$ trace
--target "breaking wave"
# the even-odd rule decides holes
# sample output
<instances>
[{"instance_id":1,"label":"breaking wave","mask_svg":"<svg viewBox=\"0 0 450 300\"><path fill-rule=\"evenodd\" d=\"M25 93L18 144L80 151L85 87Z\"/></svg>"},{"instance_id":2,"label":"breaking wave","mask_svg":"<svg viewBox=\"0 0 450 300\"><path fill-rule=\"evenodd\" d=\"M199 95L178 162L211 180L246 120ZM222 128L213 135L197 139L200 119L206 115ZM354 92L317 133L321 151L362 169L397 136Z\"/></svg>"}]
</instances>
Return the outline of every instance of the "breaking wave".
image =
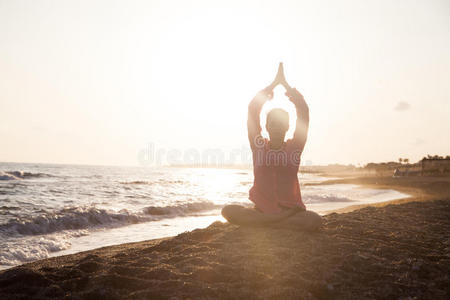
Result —
<instances>
[{"instance_id":1,"label":"breaking wave","mask_svg":"<svg viewBox=\"0 0 450 300\"><path fill-rule=\"evenodd\" d=\"M67 230L77 230L98 227L113 226L117 226L140 223L158 220L166 218L190 215L199 212L217 209L223 206L208 202L197 202L171 206L152 206L144 208L142 213L132 213L125 210L117 212L101 209L94 207L74 207L66 208L56 212L49 213L47 212L39 216L31 218L17 218L11 219L6 223L0 225L0 233L10 236L17 235L36 235L47 234Z\"/></svg>"},{"instance_id":2,"label":"breaking wave","mask_svg":"<svg viewBox=\"0 0 450 300\"><path fill-rule=\"evenodd\" d=\"M135 185L151 184L151 182L147 181L132 181L128 182L121 182L121 184L128 184L132 185L137 184Z\"/></svg>"},{"instance_id":3,"label":"breaking wave","mask_svg":"<svg viewBox=\"0 0 450 300\"><path fill-rule=\"evenodd\" d=\"M185 184L186 182L182 180L175 180L157 179L159 180L151 181L146 181L140 180L132 181L120 182L121 184L130 185L148 185L152 184L167 185L181 184Z\"/></svg>"},{"instance_id":4,"label":"breaking wave","mask_svg":"<svg viewBox=\"0 0 450 300\"><path fill-rule=\"evenodd\" d=\"M0 233L8 235L13 235L17 234L24 235L31 235L46 234L64 230L82 229L115 223L122 223L129 224L142 222L148 220L145 216L141 216L124 212L113 212L93 207L88 208L66 208L54 213L46 213L37 217L28 219L20 218L12 219L0 226Z\"/></svg>"},{"instance_id":5,"label":"breaking wave","mask_svg":"<svg viewBox=\"0 0 450 300\"><path fill-rule=\"evenodd\" d=\"M351 199L346 197L341 197L330 195L311 194L309 195L303 195L303 200L305 204L316 203L322 203L333 202L331 203L338 202L353 202L355 201Z\"/></svg>"},{"instance_id":6,"label":"breaking wave","mask_svg":"<svg viewBox=\"0 0 450 300\"><path fill-rule=\"evenodd\" d=\"M48 174L42 173L35 173L20 171L0 171L0 180L19 180L33 178L51 177L53 176Z\"/></svg>"},{"instance_id":7,"label":"breaking wave","mask_svg":"<svg viewBox=\"0 0 450 300\"><path fill-rule=\"evenodd\" d=\"M144 208L144 213L150 215L165 216L169 215L174 216L181 216L198 212L206 211L216 209L223 207L222 205L215 204L211 202L192 202L194 203L189 203L172 206L166 206L162 207L156 206L151 206Z\"/></svg>"}]
</instances>

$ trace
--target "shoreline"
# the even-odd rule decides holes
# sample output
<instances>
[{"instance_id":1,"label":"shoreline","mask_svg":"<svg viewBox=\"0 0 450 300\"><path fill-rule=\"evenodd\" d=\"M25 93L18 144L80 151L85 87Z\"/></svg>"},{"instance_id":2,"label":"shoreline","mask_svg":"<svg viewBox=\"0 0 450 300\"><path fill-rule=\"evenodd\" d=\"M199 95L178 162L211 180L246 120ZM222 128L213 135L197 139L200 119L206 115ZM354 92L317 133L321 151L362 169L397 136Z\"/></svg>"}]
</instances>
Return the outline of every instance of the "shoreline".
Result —
<instances>
[{"instance_id":1,"label":"shoreline","mask_svg":"<svg viewBox=\"0 0 450 300\"><path fill-rule=\"evenodd\" d=\"M112 228L110 233L105 232L103 235L107 235L108 239L105 240L101 234L102 230L92 232L87 236L82 237L72 241L73 245L69 248L54 252L50 252L48 256L39 260L55 257L75 254L106 247L139 242L144 241L157 240L164 238L174 237L180 233L206 227L216 221L227 222L220 216L220 211L216 211L214 215L207 215L210 220L206 221L194 222L188 219L182 222L189 222L181 227L175 223L175 227L179 227L178 230L173 230L168 234L157 234L159 233L148 234L152 232L144 228L145 223L129 224L124 227ZM141 227L141 230L146 230L145 234L140 234L133 239L120 239L120 232L118 235L117 230L121 231L122 228L128 228L131 227ZM335 208L327 210L322 207L318 207L313 204L308 208L314 210L322 216L331 213L345 211L349 208L349 203L344 202L339 205L343 208ZM307 186L335 184L334 182L328 183L327 174L318 174L321 181L308 181L303 185ZM34 260L15 265L0 265L0 271L10 269L28 263L38 261ZM360 205L363 206L370 205L376 203L377 199L368 199L364 200L368 203ZM393 201L398 200L400 195L394 195L387 197L395 200L382 200L382 202ZM104 241L101 243L95 243L96 237L88 238L88 236L97 235L100 233L98 237ZM359 185L357 187L347 188L352 190L365 189L366 187ZM164 219L163 222L175 222L171 219ZM330 203L333 208L337 206L334 204ZM133 229L135 234L137 234L137 229ZM333 177L334 181L339 178ZM362 201L356 201L357 204ZM346 205L345 208L341 206ZM359 199L365 199L363 197ZM390 191L395 191L391 189Z\"/></svg>"},{"instance_id":2,"label":"shoreline","mask_svg":"<svg viewBox=\"0 0 450 300\"><path fill-rule=\"evenodd\" d=\"M354 184L364 188L379 189L391 189L409 195L409 196L402 198L375 203L371 203L355 205L351 205L340 209L327 211L327 214L334 213L345 213L367 207L383 207L392 204L402 204L415 201L427 201L443 195L441 191L433 192L431 184L439 182L446 184L450 187L450 177L383 177L361 176L356 177L342 177L338 179L332 179L317 183L307 183L308 186L338 184ZM444 191L446 196L450 197L450 191ZM333 175L327 174L322 174L324 177ZM446 190L446 187L441 187L442 190Z\"/></svg>"},{"instance_id":3,"label":"shoreline","mask_svg":"<svg viewBox=\"0 0 450 300\"><path fill-rule=\"evenodd\" d=\"M108 244L103 246L101 245L94 247L86 247L73 251L68 249L51 253L48 257L33 261L27 262L17 265L0 267L0 272L27 264L56 257L63 256L73 255L84 252L111 247L129 244L134 244L146 241L158 241L163 239L175 237L178 233L173 233L173 235L167 236L168 235L147 239L143 239L136 241L130 241L117 244ZM347 184L349 183L358 185L358 188L368 188L372 189L376 188L383 189L392 189L389 187L384 187L369 185L363 185L359 183L348 182L349 178L339 174L338 176L322 173L316 174L325 178L330 177L333 179L324 180L319 182L314 182L304 183L305 186L325 185L340 184ZM342 208L334 209L326 211L322 211L318 214L322 216L333 213L338 213L349 212L359 208L367 207L368 206L383 205L383 203L394 203L405 198L399 198L401 199L388 200L380 202L376 202L356 205L349 205ZM201 226L193 228L192 225L190 231L197 229L202 229L208 226ZM411 193L410 190L402 191L403 192ZM221 222L226 222L222 217ZM408 196L404 199L408 199L412 196ZM180 231L181 233L186 231ZM218 216L220 217L220 212Z\"/></svg>"},{"instance_id":4,"label":"shoreline","mask_svg":"<svg viewBox=\"0 0 450 300\"><path fill-rule=\"evenodd\" d=\"M390 297L426 297L445 298L450 292L447 285L450 267L450 178L417 178L357 177L328 180L318 184L350 183L372 188L394 189L411 195L411 197L385 202L347 207L324 216L324 225L320 232L312 233L266 228L242 228L226 223L216 222L204 229L198 229L171 237L105 247L63 256L58 256L14 267L0 272L0 297L85 298L104 297L113 299L128 298L138 299L155 297L162 298L179 297L205 298L254 297L285 298L343 298L364 296L369 298Z\"/></svg>"},{"instance_id":5,"label":"shoreline","mask_svg":"<svg viewBox=\"0 0 450 300\"><path fill-rule=\"evenodd\" d=\"M361 182L361 178L365 177L353 177L349 178L341 177L343 178L326 180L322 182L318 183L310 183L304 184L310 186L320 185L343 184L353 184L358 185L359 188L380 189L387 190L394 190L402 193L406 195L406 197L390 200L385 201L362 204L351 205L338 209L326 211L325 215L333 213L345 213L353 211L359 209L367 207L382 207L391 204L398 204L405 203L413 201L419 201L424 196L424 192L418 188L412 187L406 187L399 185L380 185L376 183L376 179L372 179L372 182Z\"/></svg>"}]
</instances>

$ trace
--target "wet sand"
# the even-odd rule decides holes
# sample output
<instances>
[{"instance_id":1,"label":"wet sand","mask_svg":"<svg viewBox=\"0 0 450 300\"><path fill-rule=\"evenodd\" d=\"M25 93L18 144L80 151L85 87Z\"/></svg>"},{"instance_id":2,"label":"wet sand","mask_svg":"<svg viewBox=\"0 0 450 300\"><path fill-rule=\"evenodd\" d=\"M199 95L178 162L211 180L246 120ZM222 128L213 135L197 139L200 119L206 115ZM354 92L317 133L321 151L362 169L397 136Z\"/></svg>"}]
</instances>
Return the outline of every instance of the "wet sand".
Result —
<instances>
[{"instance_id":1,"label":"wet sand","mask_svg":"<svg viewBox=\"0 0 450 300\"><path fill-rule=\"evenodd\" d=\"M450 293L450 180L446 178L417 178L362 177L332 180L332 183L352 183L381 188L390 188L411 194L410 198L363 207L348 208L346 213L333 213L325 216L323 228L315 233L302 232L295 229L243 228L217 221L207 228L184 233L172 238L112 246L66 256L56 257L27 264L0 272L0 299L64 298L77 299L161 299L180 298L203 299L227 299L231 298L248 299L262 298L269 299L349 299L374 298L397 299L449 299Z\"/></svg>"}]
</instances>

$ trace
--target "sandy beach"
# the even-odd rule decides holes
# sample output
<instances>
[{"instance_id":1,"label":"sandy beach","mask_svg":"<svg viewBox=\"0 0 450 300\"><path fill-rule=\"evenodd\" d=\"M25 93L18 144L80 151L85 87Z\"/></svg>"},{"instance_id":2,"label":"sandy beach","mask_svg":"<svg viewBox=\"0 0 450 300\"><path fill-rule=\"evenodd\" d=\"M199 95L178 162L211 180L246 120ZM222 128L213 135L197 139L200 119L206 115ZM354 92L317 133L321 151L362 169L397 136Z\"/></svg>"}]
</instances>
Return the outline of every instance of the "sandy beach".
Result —
<instances>
[{"instance_id":1,"label":"sandy beach","mask_svg":"<svg viewBox=\"0 0 450 300\"><path fill-rule=\"evenodd\" d=\"M295 230L263 228L243 228L220 222L213 223L208 228L182 233L175 237L107 247L85 252L42 260L0 272L0 299L48 299L52 298L89 299L168 299L172 298L203 299L227 299L231 298L248 299L347 299L351 298L418 299L448 299L450 292L449 282L450 270L450 179L445 177L427 178L358 177L333 180L324 183L351 183L374 187L395 189L410 194L410 198L363 207L352 207L338 213L325 215L323 228L317 233L300 232Z\"/></svg>"},{"instance_id":2,"label":"sandy beach","mask_svg":"<svg viewBox=\"0 0 450 300\"><path fill-rule=\"evenodd\" d=\"M245 299L390 299L395 300L450 299L450 139L446 133L450 132L450 0L418 1L299 0L261 1L108 1L102 0L28 1L0 0L0 257L0 300L21 299Z\"/></svg>"}]
</instances>

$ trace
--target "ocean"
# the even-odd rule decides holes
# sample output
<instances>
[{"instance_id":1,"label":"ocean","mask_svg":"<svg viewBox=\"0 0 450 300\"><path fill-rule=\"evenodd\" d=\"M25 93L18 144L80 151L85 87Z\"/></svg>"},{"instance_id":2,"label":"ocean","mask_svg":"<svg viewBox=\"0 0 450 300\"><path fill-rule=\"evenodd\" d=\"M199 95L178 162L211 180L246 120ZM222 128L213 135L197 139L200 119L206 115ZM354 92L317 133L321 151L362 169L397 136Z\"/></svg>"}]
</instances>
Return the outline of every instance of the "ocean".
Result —
<instances>
[{"instance_id":1,"label":"ocean","mask_svg":"<svg viewBox=\"0 0 450 300\"><path fill-rule=\"evenodd\" d=\"M17 265L53 256L69 254L111 245L172 236L197 228L203 228L215 221L225 221L220 215L220 209L226 204L239 204L251 207L252 203L248 199L248 193L253 181L253 174L251 169L181 168L165 167L119 167L10 163L0 163L0 270ZM393 190L369 189L349 184L308 186L304 183L319 182L329 179L315 175L299 173L303 200L308 209L323 214L329 211L351 205L386 201L409 196Z\"/></svg>"}]
</instances>

